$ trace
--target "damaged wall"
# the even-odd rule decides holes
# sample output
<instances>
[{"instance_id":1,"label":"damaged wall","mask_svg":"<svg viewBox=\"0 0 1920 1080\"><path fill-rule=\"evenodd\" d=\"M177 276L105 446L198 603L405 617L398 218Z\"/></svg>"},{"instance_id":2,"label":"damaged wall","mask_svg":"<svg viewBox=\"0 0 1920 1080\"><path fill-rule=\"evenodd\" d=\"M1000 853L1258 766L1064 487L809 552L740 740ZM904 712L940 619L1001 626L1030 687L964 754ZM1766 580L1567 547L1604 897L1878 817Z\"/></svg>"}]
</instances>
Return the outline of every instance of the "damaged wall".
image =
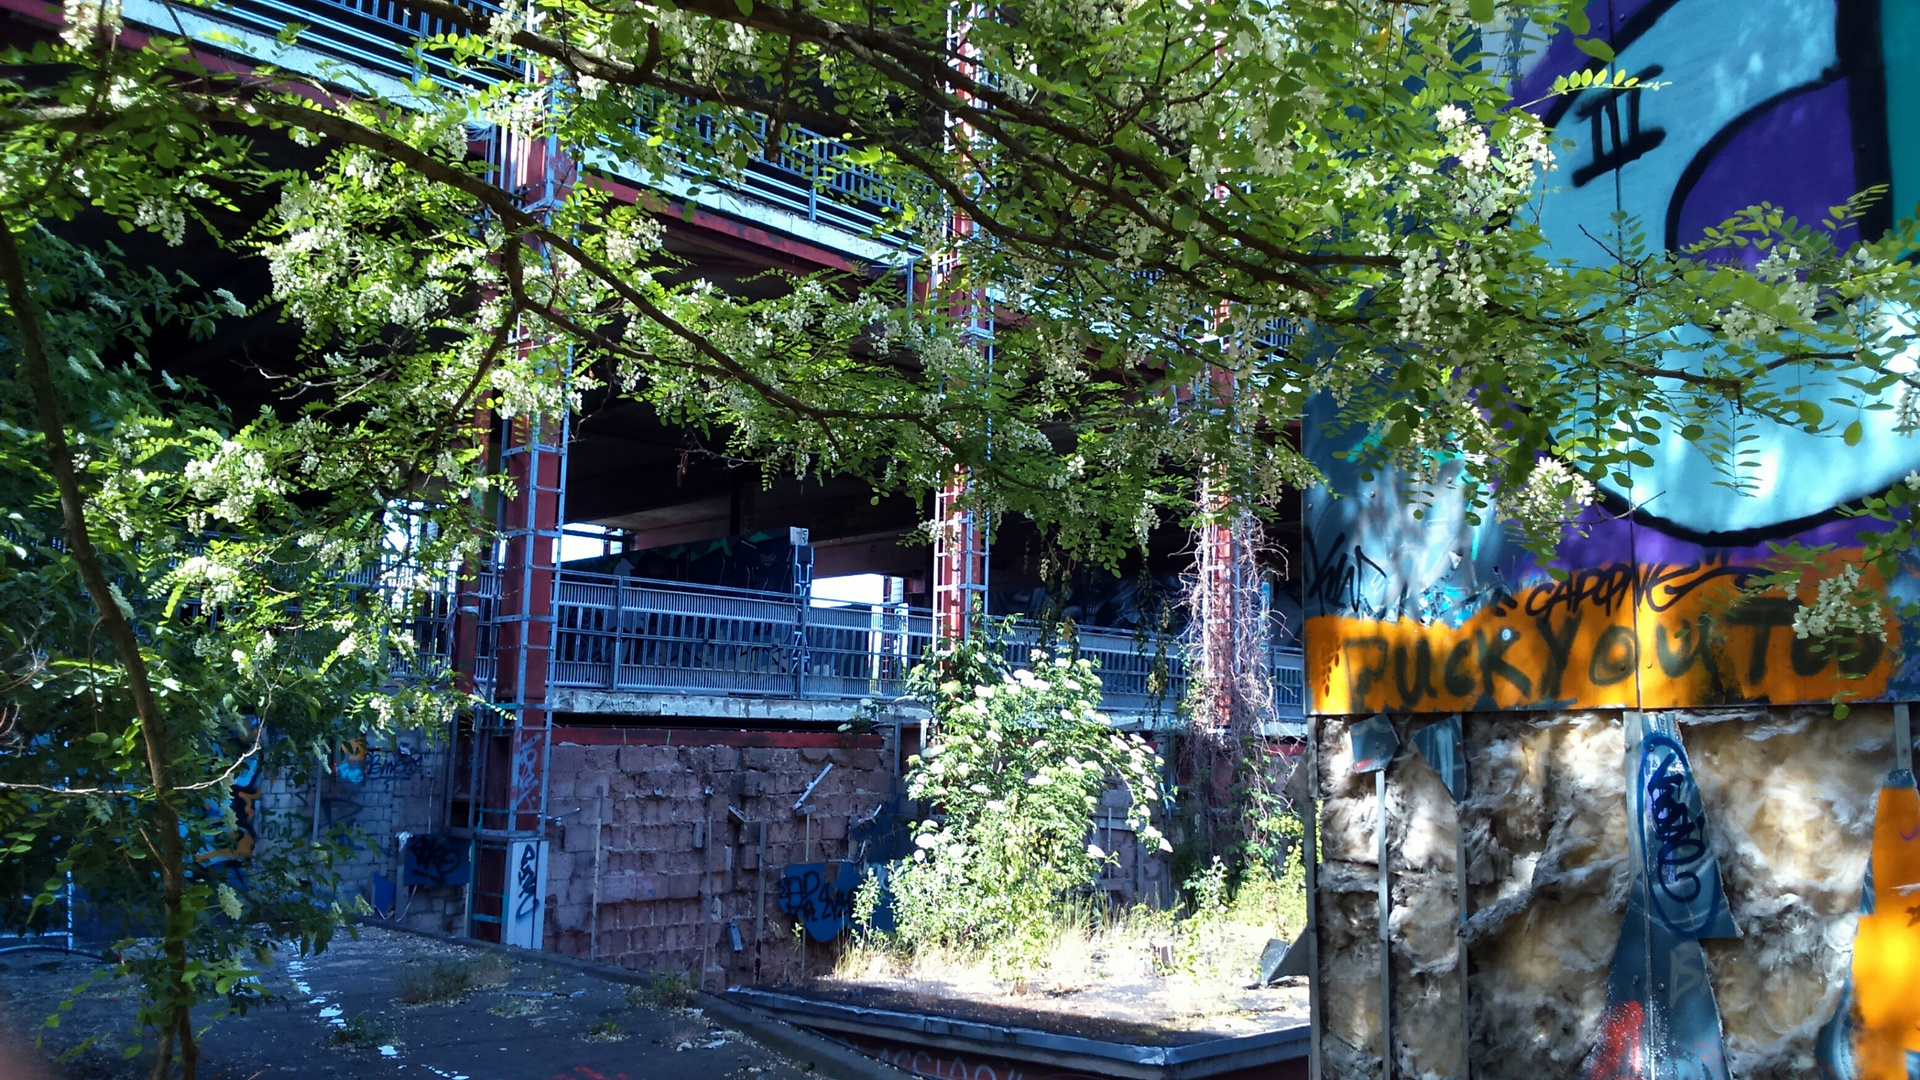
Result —
<instances>
[{"instance_id":1,"label":"damaged wall","mask_svg":"<svg viewBox=\"0 0 1920 1080\"><path fill-rule=\"evenodd\" d=\"M336 750L327 774L300 785L282 776L265 776L253 807L252 828L262 848L278 843L302 844L315 837L338 836L349 841L350 855L336 866L344 895L375 901L376 876L394 884L392 916L410 928L452 933L462 930L466 899L465 886L403 887L401 837L446 834L448 746L432 743L423 732L410 732L387 745Z\"/></svg>"},{"instance_id":2,"label":"damaged wall","mask_svg":"<svg viewBox=\"0 0 1920 1080\"><path fill-rule=\"evenodd\" d=\"M891 802L895 789L893 749L881 734L570 728L556 731L548 782L548 812L565 823L551 832L546 949L642 969L699 973L708 987L798 978L804 965L817 974L832 958L828 945L796 946L793 920L781 911L782 870L789 865L858 858L857 825ZM795 814L793 804L829 763L833 766L808 799L812 814ZM729 927L739 930L742 948L734 950Z\"/></svg>"},{"instance_id":3,"label":"damaged wall","mask_svg":"<svg viewBox=\"0 0 1920 1080\"><path fill-rule=\"evenodd\" d=\"M1704 942L1733 1076L1758 1080L1812 1075L1814 1032L1831 1015L1851 950L1878 789L1893 761L1891 708L1861 707L1837 720L1829 706L1679 713L1739 939ZM1625 905L1628 877L1622 723L1618 711L1464 716L1473 793L1464 808L1472 907L1473 1075L1493 1080L1574 1076L1594 1040ZM1457 1076L1460 1046L1458 983L1455 971L1454 808L1438 777L1404 741L1436 716L1396 716L1403 748L1388 777L1396 1076ZM1326 1077L1380 1077L1374 782L1352 773L1344 718L1316 724L1322 864L1318 899Z\"/></svg>"}]
</instances>

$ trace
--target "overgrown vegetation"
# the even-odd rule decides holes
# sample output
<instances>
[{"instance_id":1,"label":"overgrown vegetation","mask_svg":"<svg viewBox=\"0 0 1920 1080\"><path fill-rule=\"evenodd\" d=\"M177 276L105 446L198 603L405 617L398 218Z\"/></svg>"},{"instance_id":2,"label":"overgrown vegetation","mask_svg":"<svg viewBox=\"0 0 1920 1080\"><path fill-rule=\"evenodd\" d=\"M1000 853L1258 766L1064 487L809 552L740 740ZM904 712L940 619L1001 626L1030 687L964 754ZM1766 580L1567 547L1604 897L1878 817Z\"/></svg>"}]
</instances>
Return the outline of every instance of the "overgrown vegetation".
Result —
<instances>
[{"instance_id":1,"label":"overgrown vegetation","mask_svg":"<svg viewBox=\"0 0 1920 1080\"><path fill-rule=\"evenodd\" d=\"M1158 823L1185 818L1179 808L1195 795L1166 788L1163 760L1144 739L1116 732L1099 710L1100 682L1090 662L1033 651L1029 668L1007 662L1005 626L987 622L972 639L931 658L914 673L913 684L933 712L926 751L909 760L908 790L929 815L918 824L915 854L864 880L854 899L855 937L837 972L941 973L981 965L1011 984L1109 977L1145 963L1154 973L1244 983L1269 937L1291 938L1304 924L1305 900L1299 850L1284 840L1285 822L1262 822L1262 832L1231 844L1227 859L1212 854L1186 874L1170 909L1144 902L1114 908L1094 886L1101 870L1117 860L1095 844L1090 819L1106 791L1124 789L1140 857L1176 856ZM887 934L869 928L881 905L890 903L895 929Z\"/></svg>"},{"instance_id":2,"label":"overgrown vegetation","mask_svg":"<svg viewBox=\"0 0 1920 1080\"><path fill-rule=\"evenodd\" d=\"M510 976L510 967L498 957L484 956L474 959L452 960L435 960L423 969L416 968L403 977L398 1000L407 1005L443 1004L461 1000L471 990L506 984Z\"/></svg>"},{"instance_id":3,"label":"overgrown vegetation","mask_svg":"<svg viewBox=\"0 0 1920 1080\"><path fill-rule=\"evenodd\" d=\"M1140 736L1116 732L1099 710L1100 684L1093 663L1031 651L1029 667L1008 663L1003 628L988 623L979 634L917 667L911 684L933 713L926 746L909 761L908 792L933 813L917 826L914 855L889 867L888 883L899 943L910 949L966 947L991 950L997 970L1017 979L1039 964L1050 918L1062 904L1086 905L1097 873L1114 858L1088 841L1089 820L1102 794L1115 784L1130 792L1128 820L1144 845L1164 846L1153 813L1161 800L1160 759Z\"/></svg>"},{"instance_id":4,"label":"overgrown vegetation","mask_svg":"<svg viewBox=\"0 0 1920 1080\"><path fill-rule=\"evenodd\" d=\"M978 510L1029 515L1095 564L1110 565L1168 515L1189 515L1203 474L1234 507L1258 513L1317 473L1283 431L1321 393L1370 434L1364 453L1432 481L1441 461L1470 460L1470 509L1517 521L1536 548L1664 440L1692 440L1736 487L1751 466L1730 414L1858 443L1866 413L1896 404L1911 429L1915 227L1868 193L1835 210L1830 228L1763 207L1737 214L1688 251L1669 251L1620 218L1576 262L1547 247L1536 202L1556 159L1551 135L1480 46L1499 21L1578 34L1598 65L1613 60L1576 0L1022 4L1019 19L963 18L950 5L536 2L497 16L444 0L397 0L396 14L449 27L432 51L528 74L461 97L422 80L403 101L354 99L272 66L214 71L163 25L127 35L116 0L75 0L59 37L6 53L0 66L0 508L0 669L18 720L0 743L0 826L9 855L50 865L33 905L45 912L67 876L159 947L126 952L158 1041L155 1074L194 1073L194 1008L257 1002L245 966L276 940L318 949L344 917L324 842L239 862L234 800L250 768L303 780L341 741L442 721L455 700L441 685L389 692L388 652L406 653L407 584L485 546L488 423L560 416L593 387L640 401L719 451L800 474L861 477L883 491L925 495L964 469ZM817 176L899 196L880 229L909 234L949 277L916 293L906 273L770 281L737 295L673 258L649 209L614 204L605 184L562 184L542 217L468 152L470 121L584 163L620 158L630 173L710 184L844 135L854 147ZM963 806L977 781L1037 812L937 821L903 900L985 888L956 914L921 905L911 932L928 941L1035 940L1029 914L1072 899L1098 855L1075 853L1046 791L1000 791L983 779L928 789ZM257 358L222 401L172 370L216 317L293 320L290 354ZM261 256L254 294L203 293L164 268L184 244ZM983 377L961 297L983 295L1019 312L995 332L992 377ZM1799 628L1845 634L1865 586L1835 575ZM61 245L45 227L143 234L146 265ZM1897 494L1869 510L1895 519L1874 561L1911 547L1919 524ZM1038 760L1065 789L1131 757ZM421 542L389 558L395 506ZM987 871L1018 865L1035 877L1002 883ZM1650 93L1608 70L1609 93ZM968 65L951 63L954 33L967 37Z\"/></svg>"},{"instance_id":5,"label":"overgrown vegetation","mask_svg":"<svg viewBox=\"0 0 1920 1080\"><path fill-rule=\"evenodd\" d=\"M663 970L651 973L644 984L628 988L626 998L630 1005L665 1009L686 1007L692 1004L696 987L693 977L689 972Z\"/></svg>"},{"instance_id":6,"label":"overgrown vegetation","mask_svg":"<svg viewBox=\"0 0 1920 1080\"><path fill-rule=\"evenodd\" d=\"M376 1050L383 1046L397 1046L394 1026L390 1020L376 1015L359 1015L348 1019L338 1026L330 1028L322 1044L330 1047L365 1051Z\"/></svg>"}]
</instances>

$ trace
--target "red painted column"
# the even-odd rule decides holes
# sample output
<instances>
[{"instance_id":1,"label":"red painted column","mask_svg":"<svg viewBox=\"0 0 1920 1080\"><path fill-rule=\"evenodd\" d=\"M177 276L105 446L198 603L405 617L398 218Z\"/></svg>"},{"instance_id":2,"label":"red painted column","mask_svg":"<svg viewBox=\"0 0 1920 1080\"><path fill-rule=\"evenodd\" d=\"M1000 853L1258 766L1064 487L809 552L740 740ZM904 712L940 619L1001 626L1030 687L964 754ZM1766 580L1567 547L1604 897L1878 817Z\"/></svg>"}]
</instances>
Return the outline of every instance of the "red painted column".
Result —
<instances>
[{"instance_id":1,"label":"red painted column","mask_svg":"<svg viewBox=\"0 0 1920 1080\"><path fill-rule=\"evenodd\" d=\"M986 528L964 501L969 481L964 469L956 469L951 480L936 495L935 511L937 525L934 548L933 602L934 635L939 641L962 641L968 638L976 604L984 613L987 584L988 541Z\"/></svg>"}]
</instances>

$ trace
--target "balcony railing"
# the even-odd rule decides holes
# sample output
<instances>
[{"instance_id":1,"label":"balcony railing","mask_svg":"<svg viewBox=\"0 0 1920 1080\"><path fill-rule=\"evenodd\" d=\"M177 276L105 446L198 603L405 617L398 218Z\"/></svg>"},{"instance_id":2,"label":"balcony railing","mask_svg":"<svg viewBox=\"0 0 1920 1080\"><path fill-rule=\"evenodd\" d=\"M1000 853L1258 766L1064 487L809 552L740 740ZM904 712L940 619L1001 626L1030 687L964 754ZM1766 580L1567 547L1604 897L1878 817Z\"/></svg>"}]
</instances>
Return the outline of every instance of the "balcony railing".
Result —
<instances>
[{"instance_id":1,"label":"balcony railing","mask_svg":"<svg viewBox=\"0 0 1920 1080\"><path fill-rule=\"evenodd\" d=\"M444 54L420 49L421 41L458 30L444 21L411 11L395 0L228 0L210 5L180 5L177 11L215 18L270 43L291 23L304 27L296 40L300 49L338 66L338 70L315 73L353 89L356 79L409 81L424 75L449 85L486 86L520 76L513 68L484 61L456 64ZM789 124L778 147L720 186L802 217L857 234L865 234L902 205L902 195L893 182L875 170L850 164L851 146L818 132ZM677 135L711 147L716 133L714 118L696 115L676 125ZM502 10L490 0L457 0L486 19ZM767 120L763 116L753 121L762 140L769 135ZM238 48L238 39L229 34L222 47ZM171 12L175 7L161 0L161 10ZM162 18L156 28L173 32Z\"/></svg>"},{"instance_id":2,"label":"balcony railing","mask_svg":"<svg viewBox=\"0 0 1920 1080\"><path fill-rule=\"evenodd\" d=\"M929 611L890 604L817 604L789 594L562 571L556 584L554 640L549 685L626 692L770 696L821 699L893 698L904 693L906 675L931 642L932 622ZM1111 713L1130 716L1172 715L1186 688L1185 661L1177 642L1143 638L1124 630L1081 627L1067 640L1051 643L1056 651L1093 660L1102 679L1104 707ZM1302 664L1297 650L1276 649L1271 653L1276 713L1285 720L1302 716ZM1034 628L1019 628L1007 647L1009 661L1023 665L1040 636Z\"/></svg>"}]
</instances>

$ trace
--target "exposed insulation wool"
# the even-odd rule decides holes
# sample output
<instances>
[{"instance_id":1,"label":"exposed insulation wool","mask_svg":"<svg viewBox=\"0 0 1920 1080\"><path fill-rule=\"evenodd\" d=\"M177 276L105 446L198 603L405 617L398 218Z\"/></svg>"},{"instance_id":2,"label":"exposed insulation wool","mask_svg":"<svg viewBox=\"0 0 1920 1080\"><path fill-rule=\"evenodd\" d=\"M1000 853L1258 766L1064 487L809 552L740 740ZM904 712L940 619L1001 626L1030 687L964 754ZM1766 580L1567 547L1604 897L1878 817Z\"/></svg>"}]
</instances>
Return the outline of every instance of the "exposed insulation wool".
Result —
<instances>
[{"instance_id":1,"label":"exposed insulation wool","mask_svg":"<svg viewBox=\"0 0 1920 1080\"><path fill-rule=\"evenodd\" d=\"M1849 960L1871 836L1874 801L1892 755L1890 709L1862 707L1838 721L1826 707L1784 711L1756 722L1699 723L1682 730L1696 771L1732 910L1744 934L1740 940L1707 942L1734 1075L1742 1077L1799 1077L1813 1074L1812 1044L1815 1032L1831 1013Z\"/></svg>"},{"instance_id":2,"label":"exposed insulation wool","mask_svg":"<svg viewBox=\"0 0 1920 1080\"><path fill-rule=\"evenodd\" d=\"M1475 915L1470 929L1474 1004L1473 1063L1476 1078L1529 1080L1576 1075L1601 1011L1628 886L1622 728L1618 712L1467 716L1465 729L1473 792L1464 814ZM1734 1076L1754 1079L1810 1075L1813 1034L1828 1015L1850 952L1878 785L1891 763L1890 710L1863 706L1839 721L1824 707L1682 715L1682 734L1701 790L1730 902L1744 937L1706 943ZM1446 1076L1456 1068L1460 1037L1453 932L1453 807L1432 771L1405 749L1391 772L1388 805L1393 882L1394 1030L1397 1069L1406 1076ZM1344 720L1319 722L1322 874L1319 906L1329 1078L1379 1076L1373 779L1351 775ZM1396 721L1402 739L1432 717Z\"/></svg>"},{"instance_id":3,"label":"exposed insulation wool","mask_svg":"<svg viewBox=\"0 0 1920 1080\"><path fill-rule=\"evenodd\" d=\"M1627 883L1622 728L1615 714L1577 714L1545 722L1528 717L1468 718L1467 729L1472 794L1465 811L1470 823L1470 879L1474 887L1473 935L1476 1076L1570 1076L1583 1058L1605 1000L1606 971L1616 943Z\"/></svg>"}]
</instances>

